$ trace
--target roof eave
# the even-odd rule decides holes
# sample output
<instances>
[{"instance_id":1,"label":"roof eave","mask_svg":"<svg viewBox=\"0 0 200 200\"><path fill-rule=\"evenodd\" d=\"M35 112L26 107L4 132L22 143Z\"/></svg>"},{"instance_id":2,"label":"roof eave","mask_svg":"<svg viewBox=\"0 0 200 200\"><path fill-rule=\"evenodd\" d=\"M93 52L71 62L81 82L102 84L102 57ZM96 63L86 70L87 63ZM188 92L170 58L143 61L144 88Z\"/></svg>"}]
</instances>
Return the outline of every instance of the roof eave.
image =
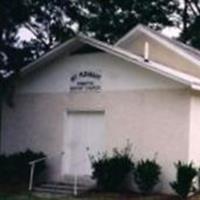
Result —
<instances>
[{"instance_id":1,"label":"roof eave","mask_svg":"<svg viewBox=\"0 0 200 200\"><path fill-rule=\"evenodd\" d=\"M191 86L190 86L192 90L199 91L200 91L200 85L198 84L191 84Z\"/></svg>"},{"instance_id":2,"label":"roof eave","mask_svg":"<svg viewBox=\"0 0 200 200\"><path fill-rule=\"evenodd\" d=\"M60 52L64 53L68 50L70 54L71 50L71 47L75 48L80 45L87 44L88 44L103 51L121 58L125 60L138 65L142 67L155 72L169 78L191 87L193 89L197 89L200 84L200 80L196 78L196 80L193 76L190 82L189 76L190 78L191 76L188 75L182 76L180 72L175 74L173 74L173 70L169 71L164 71L163 69L167 66L162 66L162 69L157 66L156 68L156 63L152 62L153 61L147 62L145 62L143 58L136 55L123 50L121 48L104 43L95 39L93 39L81 34L79 34L79 35L66 42L48 53L41 57L39 59L32 63L28 65L23 69L21 71L22 75L24 75L42 65L51 59L55 58Z\"/></svg>"},{"instance_id":3,"label":"roof eave","mask_svg":"<svg viewBox=\"0 0 200 200\"><path fill-rule=\"evenodd\" d=\"M200 85L200 79L197 78L172 69L166 66L156 63L152 61L146 62L143 58L136 55L132 53L127 52L122 49L118 47L106 44L95 39L88 38L88 37L83 35L79 35L79 39L84 42L89 44L106 52L121 58L127 61L131 62L140 66L144 68L155 72L166 77L183 84L193 89L192 85ZM159 65L160 67L160 68L158 67ZM165 68L166 70L163 69Z\"/></svg>"}]
</instances>

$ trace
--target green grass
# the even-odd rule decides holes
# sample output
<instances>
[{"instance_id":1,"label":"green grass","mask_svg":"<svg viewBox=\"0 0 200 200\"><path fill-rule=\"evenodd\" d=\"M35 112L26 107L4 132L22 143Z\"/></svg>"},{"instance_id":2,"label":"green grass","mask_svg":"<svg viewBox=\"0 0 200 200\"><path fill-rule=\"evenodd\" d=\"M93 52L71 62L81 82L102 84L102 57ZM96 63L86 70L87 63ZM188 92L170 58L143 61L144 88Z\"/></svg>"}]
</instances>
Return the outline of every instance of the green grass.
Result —
<instances>
[{"instance_id":1,"label":"green grass","mask_svg":"<svg viewBox=\"0 0 200 200\"><path fill-rule=\"evenodd\" d=\"M58 198L51 198L51 200L166 200L166 198L152 197L142 197L134 198L118 197L120 196L116 197L107 197L102 195L101 197L99 196L100 197L95 197L95 196L91 198L92 197L82 197L76 198L72 197ZM46 198L42 198L27 196L28 195L22 196L24 195L19 195L15 196L16 195L12 196L0 196L0 200L47 200ZM167 200L174 200L170 198L170 199Z\"/></svg>"},{"instance_id":2,"label":"green grass","mask_svg":"<svg viewBox=\"0 0 200 200\"><path fill-rule=\"evenodd\" d=\"M93 193L87 195L76 197L71 197L55 198L51 198L51 200L176 200L177 198L171 197L173 196L159 195L147 196L129 195L122 194L106 193ZM41 198L32 196L30 193L26 192L9 193L1 192L0 192L0 200L48 200L48 198Z\"/></svg>"},{"instance_id":3,"label":"green grass","mask_svg":"<svg viewBox=\"0 0 200 200\"><path fill-rule=\"evenodd\" d=\"M75 197L56 198L52 198L49 200L177 200L177 198L173 196L161 195L144 196L133 194L125 194L109 193L105 193L97 192L99 193L92 192L94 193L89 193L75 198ZM43 198L35 197L28 192L27 189L27 185L22 185L17 184L13 185L9 185L9 186L4 185L0 185L0 200L48 200L47 198Z\"/></svg>"}]
</instances>

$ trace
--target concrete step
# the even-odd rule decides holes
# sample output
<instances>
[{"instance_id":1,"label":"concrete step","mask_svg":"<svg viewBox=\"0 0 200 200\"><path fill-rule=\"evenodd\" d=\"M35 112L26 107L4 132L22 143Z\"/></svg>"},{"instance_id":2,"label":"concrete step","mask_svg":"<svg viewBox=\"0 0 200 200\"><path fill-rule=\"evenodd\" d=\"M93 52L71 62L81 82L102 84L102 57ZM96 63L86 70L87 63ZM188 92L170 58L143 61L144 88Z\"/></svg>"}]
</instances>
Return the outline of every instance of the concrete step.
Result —
<instances>
[{"instance_id":1,"label":"concrete step","mask_svg":"<svg viewBox=\"0 0 200 200\"><path fill-rule=\"evenodd\" d=\"M66 183L58 182L48 182L46 183L42 183L42 184L38 186L33 188L33 195L39 197L43 198L45 197L49 198L53 197L53 198L57 197L72 196L73 196L74 192L74 183L70 182L64 182ZM82 183L78 183L77 186L77 190L78 194L82 194L82 193L86 192L91 189L91 186L85 185Z\"/></svg>"},{"instance_id":2,"label":"concrete step","mask_svg":"<svg viewBox=\"0 0 200 200\"><path fill-rule=\"evenodd\" d=\"M49 181L43 184L61 185L67 186L66 185L70 186L74 185L74 180L70 181L72 180L66 181L67 180L60 182L53 181ZM83 186L91 186L96 184L93 183L85 182L83 181L77 180L77 185L85 187Z\"/></svg>"},{"instance_id":3,"label":"concrete step","mask_svg":"<svg viewBox=\"0 0 200 200\"><path fill-rule=\"evenodd\" d=\"M60 190L58 189L63 190L73 190L74 186L74 184L68 183L64 184L48 183L43 183L45 184L41 184L40 187L43 188L56 189ZM78 184L77 186L78 190L85 191L83 190L87 190L89 189L88 186L86 186Z\"/></svg>"},{"instance_id":4,"label":"concrete step","mask_svg":"<svg viewBox=\"0 0 200 200\"><path fill-rule=\"evenodd\" d=\"M66 190L60 189L50 188L38 187L34 187L33 191L36 192L46 193L57 194L64 194L69 195L67 194L72 194L72 191L70 190Z\"/></svg>"},{"instance_id":5,"label":"concrete step","mask_svg":"<svg viewBox=\"0 0 200 200\"><path fill-rule=\"evenodd\" d=\"M90 175L80 175L77 177L78 183L78 184L82 185L86 185L91 186L96 184L96 181L93 180ZM73 184L74 182L74 175L68 175L70 174L66 175L63 177L63 183L69 183Z\"/></svg>"},{"instance_id":6,"label":"concrete step","mask_svg":"<svg viewBox=\"0 0 200 200\"><path fill-rule=\"evenodd\" d=\"M35 198L36 197L43 199L43 198L47 199L45 198L49 199L53 198L54 199L59 198L63 198L67 196L71 196L72 195L60 194L53 193L43 192L39 192L33 191L32 194Z\"/></svg>"}]
</instances>

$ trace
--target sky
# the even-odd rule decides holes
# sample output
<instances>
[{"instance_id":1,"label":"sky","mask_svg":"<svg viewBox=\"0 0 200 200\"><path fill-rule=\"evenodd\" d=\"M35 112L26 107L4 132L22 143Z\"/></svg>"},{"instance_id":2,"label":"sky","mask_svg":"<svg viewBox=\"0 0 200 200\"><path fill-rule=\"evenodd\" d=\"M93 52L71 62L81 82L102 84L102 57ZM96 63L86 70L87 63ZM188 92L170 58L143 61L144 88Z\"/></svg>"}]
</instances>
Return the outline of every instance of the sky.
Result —
<instances>
[{"instance_id":1,"label":"sky","mask_svg":"<svg viewBox=\"0 0 200 200\"><path fill-rule=\"evenodd\" d=\"M21 28L18 33L18 36L23 40L27 41L31 40L31 38L35 37L29 32L31 31L29 31L25 28Z\"/></svg>"},{"instance_id":2,"label":"sky","mask_svg":"<svg viewBox=\"0 0 200 200\"><path fill-rule=\"evenodd\" d=\"M169 27L165 28L162 32L165 36L172 38L175 38L173 37L177 38L180 34L181 30L177 28L173 27Z\"/></svg>"}]
</instances>

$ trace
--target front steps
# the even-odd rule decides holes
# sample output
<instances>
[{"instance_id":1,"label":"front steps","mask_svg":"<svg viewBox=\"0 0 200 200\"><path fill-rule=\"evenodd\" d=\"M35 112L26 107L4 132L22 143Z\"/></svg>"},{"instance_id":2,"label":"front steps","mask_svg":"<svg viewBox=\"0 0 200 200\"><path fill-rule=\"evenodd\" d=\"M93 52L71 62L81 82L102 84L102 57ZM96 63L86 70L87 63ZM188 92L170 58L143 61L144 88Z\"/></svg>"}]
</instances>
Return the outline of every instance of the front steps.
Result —
<instances>
[{"instance_id":1,"label":"front steps","mask_svg":"<svg viewBox=\"0 0 200 200\"><path fill-rule=\"evenodd\" d=\"M74 180L69 178L70 179L66 179L66 177L64 182L50 182L44 183L40 185L33 188L33 195L39 197L44 197L48 198L55 197L74 196ZM84 178L79 178L77 185L77 195L83 194L84 193L88 191L94 187L94 181L92 184L91 180L89 183L88 180L86 180L84 182Z\"/></svg>"}]
</instances>

